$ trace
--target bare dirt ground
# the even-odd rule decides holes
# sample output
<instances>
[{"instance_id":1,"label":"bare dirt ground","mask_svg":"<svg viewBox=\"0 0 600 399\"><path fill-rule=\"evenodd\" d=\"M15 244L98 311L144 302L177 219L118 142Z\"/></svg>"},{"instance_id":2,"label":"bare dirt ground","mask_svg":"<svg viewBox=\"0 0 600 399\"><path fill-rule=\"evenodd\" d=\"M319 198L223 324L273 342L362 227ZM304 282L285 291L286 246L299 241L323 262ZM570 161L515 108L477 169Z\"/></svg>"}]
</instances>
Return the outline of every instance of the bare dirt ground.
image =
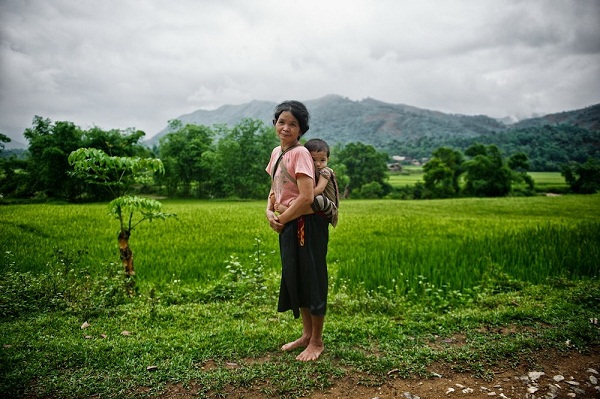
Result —
<instances>
[{"instance_id":1,"label":"bare dirt ground","mask_svg":"<svg viewBox=\"0 0 600 399\"><path fill-rule=\"evenodd\" d=\"M341 379L334 380L333 385L325 390L313 392L305 397L309 399L334 399L351 398L382 399L392 398L415 399L451 399L455 398L468 399L491 398L513 399L590 398L600 398L600 348L594 348L590 354L582 354L572 350L566 354L551 350L539 352L530 361L511 368L500 366L493 370L493 380L485 381L470 374L451 371L449 367L442 365L434 365L428 369L436 377L400 379L393 370L389 372L385 382L376 386L367 386L360 381L366 381L364 375L350 373ZM270 391L267 383L259 383L249 388L228 388L223 397L223 392L218 395L208 393L207 397L222 397L240 399L272 398L276 395L264 393ZM199 387L185 388L179 385L171 385L158 398L165 399L185 399L198 397Z\"/></svg>"}]
</instances>

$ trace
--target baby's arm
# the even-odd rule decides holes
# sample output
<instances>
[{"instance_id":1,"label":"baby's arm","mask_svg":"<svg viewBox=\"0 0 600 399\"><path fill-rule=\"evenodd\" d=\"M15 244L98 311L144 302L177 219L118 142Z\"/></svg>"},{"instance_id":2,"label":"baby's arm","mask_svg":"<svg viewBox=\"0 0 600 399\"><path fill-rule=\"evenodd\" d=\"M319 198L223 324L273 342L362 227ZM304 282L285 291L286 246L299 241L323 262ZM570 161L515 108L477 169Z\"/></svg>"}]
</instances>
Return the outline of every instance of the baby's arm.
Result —
<instances>
[{"instance_id":1,"label":"baby's arm","mask_svg":"<svg viewBox=\"0 0 600 399\"><path fill-rule=\"evenodd\" d=\"M275 203L275 211L279 213L280 214L287 210L289 206L286 206L280 203ZM290 206L293 201L294 200L290 201Z\"/></svg>"},{"instance_id":2,"label":"baby's arm","mask_svg":"<svg viewBox=\"0 0 600 399\"><path fill-rule=\"evenodd\" d=\"M314 190L314 195L316 196L322 194L325 189L327 185L329 180L328 179L325 175L321 174L318 181L317 185Z\"/></svg>"}]
</instances>

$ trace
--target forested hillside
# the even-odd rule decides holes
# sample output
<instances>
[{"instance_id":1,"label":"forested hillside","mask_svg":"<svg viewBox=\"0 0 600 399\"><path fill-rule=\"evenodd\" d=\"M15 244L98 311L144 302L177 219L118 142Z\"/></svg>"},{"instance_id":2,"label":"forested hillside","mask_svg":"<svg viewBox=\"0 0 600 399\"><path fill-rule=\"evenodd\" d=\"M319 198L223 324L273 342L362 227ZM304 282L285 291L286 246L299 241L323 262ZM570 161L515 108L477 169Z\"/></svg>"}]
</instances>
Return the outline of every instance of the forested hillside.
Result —
<instances>
[{"instance_id":1,"label":"forested hillside","mask_svg":"<svg viewBox=\"0 0 600 399\"><path fill-rule=\"evenodd\" d=\"M485 144L495 144L506 154L514 154L518 152L522 152L528 155L530 162L530 171L560 171L560 165L572 161L583 163L590 157L600 159L600 134L598 130L592 131L577 126L564 124L560 125L549 125L535 126L524 128L514 128L489 136L481 136L470 139L459 138L451 139L447 142L448 146L459 149L464 150L475 141Z\"/></svg>"},{"instance_id":2,"label":"forested hillside","mask_svg":"<svg viewBox=\"0 0 600 399\"><path fill-rule=\"evenodd\" d=\"M533 170L558 170L558 164L572 160L582 162L589 157L599 157L600 139L600 103L580 110L568 111L520 121L514 124L507 124L484 115L473 116L438 112L400 104L391 104L368 98L360 101L353 101L337 95L330 95L319 99L304 101L312 114L311 128L307 134L307 138L319 137L324 139L334 146L357 142L373 145L377 149L392 155L399 155L414 158L428 158L437 147L448 146L463 150L475 142L495 144L508 156L516 151L523 151L531 158ZM201 110L175 118L187 123L210 126L221 124L232 126L245 118L259 119L269 124L276 103L261 101L254 101L241 105L227 105L212 111ZM158 140L167 133L167 128L147 141L150 146L158 144Z\"/></svg>"}]
</instances>

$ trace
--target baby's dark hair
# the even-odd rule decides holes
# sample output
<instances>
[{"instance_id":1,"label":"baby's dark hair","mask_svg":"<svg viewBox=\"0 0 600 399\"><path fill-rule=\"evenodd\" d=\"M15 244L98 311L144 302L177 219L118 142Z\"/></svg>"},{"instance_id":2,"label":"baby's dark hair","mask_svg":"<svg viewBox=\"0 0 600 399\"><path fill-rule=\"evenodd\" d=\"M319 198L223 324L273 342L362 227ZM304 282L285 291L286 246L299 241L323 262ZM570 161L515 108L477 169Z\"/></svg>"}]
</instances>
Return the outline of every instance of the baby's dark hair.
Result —
<instances>
[{"instance_id":1,"label":"baby's dark hair","mask_svg":"<svg viewBox=\"0 0 600 399\"><path fill-rule=\"evenodd\" d=\"M309 130L309 122L310 116L309 112L304 104L298 101L292 100L281 102L275 109L274 114L273 124L275 124L282 112L290 112L298 121L300 128L301 136Z\"/></svg>"},{"instance_id":2,"label":"baby's dark hair","mask_svg":"<svg viewBox=\"0 0 600 399\"><path fill-rule=\"evenodd\" d=\"M330 148L326 141L316 138L315 139L311 139L307 141L304 145L309 151L310 152L326 152L328 158L330 155Z\"/></svg>"}]
</instances>

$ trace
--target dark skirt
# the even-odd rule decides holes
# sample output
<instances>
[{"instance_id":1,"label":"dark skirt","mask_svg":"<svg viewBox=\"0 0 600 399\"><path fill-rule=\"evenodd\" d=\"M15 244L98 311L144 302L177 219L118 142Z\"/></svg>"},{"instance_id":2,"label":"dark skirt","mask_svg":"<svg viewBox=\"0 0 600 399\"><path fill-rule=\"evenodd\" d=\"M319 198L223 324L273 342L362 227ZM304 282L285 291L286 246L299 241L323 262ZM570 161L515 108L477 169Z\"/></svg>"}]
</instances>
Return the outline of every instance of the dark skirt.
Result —
<instances>
[{"instance_id":1,"label":"dark skirt","mask_svg":"<svg viewBox=\"0 0 600 399\"><path fill-rule=\"evenodd\" d=\"M308 308L311 314L317 316L324 316L326 312L328 285L328 277L326 259L329 238L328 221L322 214L309 214L287 223L279 237L280 250L282 265L282 272L278 308L279 313L292 309L295 319L300 316L299 308Z\"/></svg>"}]
</instances>

